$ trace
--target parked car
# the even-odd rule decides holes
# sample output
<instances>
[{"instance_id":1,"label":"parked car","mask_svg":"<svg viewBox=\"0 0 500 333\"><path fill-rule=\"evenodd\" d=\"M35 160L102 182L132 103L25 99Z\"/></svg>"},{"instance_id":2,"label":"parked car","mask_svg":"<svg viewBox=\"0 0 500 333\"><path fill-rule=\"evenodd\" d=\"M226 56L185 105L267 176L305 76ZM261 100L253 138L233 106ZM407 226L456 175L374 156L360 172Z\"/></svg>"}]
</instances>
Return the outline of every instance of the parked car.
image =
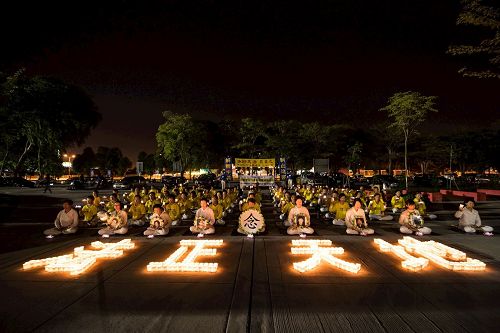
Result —
<instances>
[{"instance_id":1,"label":"parked car","mask_svg":"<svg viewBox=\"0 0 500 333\"><path fill-rule=\"evenodd\" d=\"M440 179L436 176L432 174L417 174L419 175L415 175L412 181L415 186L424 187L432 187L441 185L441 182L446 179L441 177Z\"/></svg>"},{"instance_id":2,"label":"parked car","mask_svg":"<svg viewBox=\"0 0 500 333\"><path fill-rule=\"evenodd\" d=\"M84 177L83 179L79 177L74 177L70 179L69 178L68 189L69 190L95 189L98 187L99 189L105 188L110 186L110 180L107 179L103 177ZM99 183L99 187L98 186Z\"/></svg>"},{"instance_id":3,"label":"parked car","mask_svg":"<svg viewBox=\"0 0 500 333\"><path fill-rule=\"evenodd\" d=\"M127 190L138 185L147 185L147 182L145 178L141 176L128 176L121 179L121 180L114 183L113 184L113 189L123 190Z\"/></svg>"},{"instance_id":4,"label":"parked car","mask_svg":"<svg viewBox=\"0 0 500 333\"><path fill-rule=\"evenodd\" d=\"M166 176L162 176L161 180L162 184L169 186L167 187L172 187L180 185L184 185L187 184L187 180L185 177L177 176L172 176L164 175Z\"/></svg>"},{"instance_id":5,"label":"parked car","mask_svg":"<svg viewBox=\"0 0 500 333\"><path fill-rule=\"evenodd\" d=\"M2 177L1 186L18 187L24 187L33 188L35 187L35 183L24 178L20 177Z\"/></svg>"},{"instance_id":6,"label":"parked car","mask_svg":"<svg viewBox=\"0 0 500 333\"><path fill-rule=\"evenodd\" d=\"M202 187L209 188L213 186L213 187L217 187L219 181L217 181L217 177L216 175L212 173L207 173L209 174L203 174L198 177L195 181L195 184L200 186Z\"/></svg>"},{"instance_id":7,"label":"parked car","mask_svg":"<svg viewBox=\"0 0 500 333\"><path fill-rule=\"evenodd\" d=\"M394 177L390 175L374 175L370 180L371 185L378 185L382 187L382 189L391 188L395 188L399 186L399 184L398 180Z\"/></svg>"}]
</instances>

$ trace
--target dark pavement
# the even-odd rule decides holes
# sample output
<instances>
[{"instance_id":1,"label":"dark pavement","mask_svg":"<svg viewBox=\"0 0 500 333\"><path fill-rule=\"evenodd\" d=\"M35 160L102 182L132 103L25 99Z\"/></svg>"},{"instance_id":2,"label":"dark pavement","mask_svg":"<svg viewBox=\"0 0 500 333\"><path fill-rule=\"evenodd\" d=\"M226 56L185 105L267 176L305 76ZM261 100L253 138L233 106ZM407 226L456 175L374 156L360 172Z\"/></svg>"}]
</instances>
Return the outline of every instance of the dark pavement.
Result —
<instances>
[{"instance_id":1,"label":"dark pavement","mask_svg":"<svg viewBox=\"0 0 500 333\"><path fill-rule=\"evenodd\" d=\"M376 236L394 244L401 237L395 222L372 224L376 232L375 237L346 236L344 228L315 222L316 234L307 239L329 239L346 250L339 258L362 264L359 274L348 273L324 263L311 272L299 273L293 269L293 262L305 260L308 256L292 255L290 251L292 237L284 235L284 230L268 201L262 209L269 232L253 239L235 235L236 214L227 218L228 226L216 227L216 234L205 239L224 239L224 244L217 248L217 256L201 258L201 262L218 262L219 270L215 273L187 273L147 272L146 267L150 261L163 261L178 248L180 239L196 239L188 233L189 222L172 228L168 236L149 239L140 236L143 228L132 229L128 237L114 237L104 242L116 242L123 238L131 238L137 246L117 259L99 259L96 265L80 276L46 272L42 268L23 272L22 265L25 261L70 253L74 247L82 245L89 247L91 242L98 239L95 229L80 230L78 235L59 237L47 241L40 232L49 226L63 192L54 194L49 208L25 208L32 220L15 221L22 213L24 199L0 225L2 249L0 256L1 303L0 308L0 332L44 331L57 332L95 332L114 331L139 332L334 332L497 332L500 321L500 244L498 236L466 235L449 228L455 221L451 216L456 203L446 203L437 208L438 220L428 223L435 233L421 240L432 239L466 252L469 257L484 261L488 265L485 272L452 272L431 264L421 272L409 272L402 269L399 258L379 252L372 242ZM477 204L484 222L500 230L500 205L497 201ZM73 199L84 197L83 193L72 193ZM27 190L22 195L36 195ZM38 216L36 209L44 210Z\"/></svg>"}]
</instances>

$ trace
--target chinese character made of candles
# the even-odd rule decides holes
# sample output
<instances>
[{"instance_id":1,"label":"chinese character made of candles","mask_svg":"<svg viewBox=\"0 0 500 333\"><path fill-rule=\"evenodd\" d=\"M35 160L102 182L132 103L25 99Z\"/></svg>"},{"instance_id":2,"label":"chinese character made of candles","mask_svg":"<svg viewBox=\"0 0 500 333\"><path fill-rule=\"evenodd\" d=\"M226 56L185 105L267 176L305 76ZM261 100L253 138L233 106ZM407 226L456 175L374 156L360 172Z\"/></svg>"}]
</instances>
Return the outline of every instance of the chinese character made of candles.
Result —
<instances>
[{"instance_id":1,"label":"chinese character made of candles","mask_svg":"<svg viewBox=\"0 0 500 333\"><path fill-rule=\"evenodd\" d=\"M446 269L456 271L482 271L486 269L486 264L476 259L467 258L466 254L463 252L435 241L427 241L423 242L407 236L398 240L399 245L393 245L380 239L373 240L379 247L382 252L391 252L403 260L402 267L412 271L418 271L424 268L431 262ZM422 256L420 257L414 257L415 254Z\"/></svg>"},{"instance_id":2,"label":"chinese character made of candles","mask_svg":"<svg viewBox=\"0 0 500 333\"><path fill-rule=\"evenodd\" d=\"M31 260L23 264L23 269L26 270L41 267L45 267L45 270L49 272L68 272L72 275L80 275L96 263L97 259L114 259L123 255L124 251L134 248L135 244L129 239L124 239L116 243L103 243L99 241L90 243L92 247L99 250L85 250L83 246L74 248L74 252L70 254L47 258L34 260Z\"/></svg>"},{"instance_id":3,"label":"chinese character made of candles","mask_svg":"<svg viewBox=\"0 0 500 333\"><path fill-rule=\"evenodd\" d=\"M217 271L218 267L218 263L200 263L194 261L200 256L215 256L218 250L211 248L205 248L208 247L220 246L223 244L223 240L181 240L180 243L182 245L163 262L150 262L147 266L147 271L159 271L182 272L208 272L212 273ZM190 246L194 246L190 253L188 253L182 261L178 261L184 254L188 252Z\"/></svg>"},{"instance_id":4,"label":"chinese character made of candles","mask_svg":"<svg viewBox=\"0 0 500 333\"><path fill-rule=\"evenodd\" d=\"M292 246L291 250L292 254L303 255L312 255L309 259L299 262L293 263L293 267L298 271L303 273L318 267L322 260L337 268L353 273L358 273L361 268L361 264L348 262L338 258L336 256L344 253L344 249L341 247L333 247L331 240L292 240Z\"/></svg>"}]
</instances>

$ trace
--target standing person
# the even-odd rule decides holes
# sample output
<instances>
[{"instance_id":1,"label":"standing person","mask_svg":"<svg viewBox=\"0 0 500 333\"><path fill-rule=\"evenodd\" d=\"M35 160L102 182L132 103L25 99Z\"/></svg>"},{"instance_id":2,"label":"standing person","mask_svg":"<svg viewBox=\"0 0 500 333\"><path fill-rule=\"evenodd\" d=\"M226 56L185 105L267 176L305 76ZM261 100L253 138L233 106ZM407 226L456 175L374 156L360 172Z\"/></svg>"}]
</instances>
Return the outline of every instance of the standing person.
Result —
<instances>
[{"instance_id":1,"label":"standing person","mask_svg":"<svg viewBox=\"0 0 500 333\"><path fill-rule=\"evenodd\" d=\"M483 226L479 215L478 211L474 209L475 203L473 200L467 200L459 206L459 210L455 213L455 217L459 219L459 228L467 233L475 233L476 231L480 231L484 232L484 235L488 236L492 235L493 228L489 226Z\"/></svg>"},{"instance_id":2,"label":"standing person","mask_svg":"<svg viewBox=\"0 0 500 333\"><path fill-rule=\"evenodd\" d=\"M74 201L68 199L63 202L63 209L58 214L54 222L55 226L56 227L45 230L44 233L49 239L57 235L64 234L74 234L78 229L78 221L79 223L78 214L72 206Z\"/></svg>"},{"instance_id":3,"label":"standing person","mask_svg":"<svg viewBox=\"0 0 500 333\"><path fill-rule=\"evenodd\" d=\"M46 193L47 191L48 190L52 195L52 191L50 186L50 182L51 180L50 175L46 174L44 181L45 179L45 185L43 193Z\"/></svg>"}]
</instances>

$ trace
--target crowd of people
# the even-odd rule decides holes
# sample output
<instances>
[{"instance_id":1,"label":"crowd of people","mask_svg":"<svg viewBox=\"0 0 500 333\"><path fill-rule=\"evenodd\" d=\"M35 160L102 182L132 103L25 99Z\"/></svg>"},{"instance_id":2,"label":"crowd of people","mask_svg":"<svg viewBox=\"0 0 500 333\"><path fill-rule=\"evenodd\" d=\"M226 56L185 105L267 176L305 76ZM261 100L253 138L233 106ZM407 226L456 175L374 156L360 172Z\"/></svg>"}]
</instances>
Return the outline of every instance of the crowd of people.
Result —
<instances>
[{"instance_id":1,"label":"crowd of people","mask_svg":"<svg viewBox=\"0 0 500 333\"><path fill-rule=\"evenodd\" d=\"M249 210L255 211L251 223L255 223L255 216L260 216L263 223L261 211L262 193L258 187L245 191L238 187L217 190L213 187L208 189L197 186L186 188L182 184L169 189L166 185L159 190L154 187L136 187L125 193L121 194L116 190L108 197L100 195L97 189L83 200L83 206L76 205L70 200L64 200L63 208L58 214L55 221L55 227L45 230L45 235L50 238L62 234L73 234L81 227L99 227L98 234L105 238L115 234L127 234L130 228L147 226L143 234L148 237L163 236L168 234L171 226L179 225L183 220L193 224L189 230L200 237L209 234L214 234L216 226L225 224L224 217L236 210L241 214ZM420 193L403 197L401 191L397 191L390 198L376 186L366 191L362 186L357 190L305 185L298 185L288 189L280 186L271 188L272 200L289 235L299 235L303 237L314 233L311 223L311 212L331 224L345 227L347 234L364 236L373 234L372 222L398 220L400 233L419 236L431 234L432 230L424 222L435 219L436 215L428 213L425 197ZM492 235L493 228L482 225L481 220L472 200L466 200L454 215L459 221L457 227L467 233L475 233L479 231L487 235ZM249 233L241 224L237 231L242 234ZM265 230L264 225L260 225L259 232Z\"/></svg>"},{"instance_id":2,"label":"crowd of people","mask_svg":"<svg viewBox=\"0 0 500 333\"><path fill-rule=\"evenodd\" d=\"M329 221L334 225L345 226L347 234L367 236L374 233L373 229L369 227L369 222L378 221L390 221L396 218L399 223L399 229L402 234L413 234L419 236L431 234L432 230L424 224L426 220L437 219L437 215L428 213L425 200L421 193L417 193L403 197L402 192L398 190L389 198L386 192L381 192L378 186L366 191L362 186L357 190L342 188L332 188L308 185L297 185L286 190L283 186L278 187L273 190L273 199L275 207L281 213L280 217L288 227L287 233L291 235L300 234L310 234L314 232L310 225L310 214L309 209L319 213L322 218ZM478 212L474 208L474 200L466 200L455 214L455 217L459 219L458 228L467 233L475 233L479 231L488 236L492 235L493 228L487 226L483 226ZM305 225L300 225L296 216L305 216Z\"/></svg>"},{"instance_id":3,"label":"crowd of people","mask_svg":"<svg viewBox=\"0 0 500 333\"><path fill-rule=\"evenodd\" d=\"M207 189L196 186L188 189L180 185L171 189L166 186L159 190L153 186L149 188L138 186L121 195L115 189L109 197L101 196L97 190L83 200L84 206L74 205L71 200L64 200L63 209L57 216L54 228L47 229L44 233L50 238L60 234L75 233L79 227L100 227L98 234L105 237L115 234L127 234L130 227L136 226L140 227L147 226L144 235L151 237L169 234L170 227L178 224L182 221L194 219L195 223L191 228L191 232L203 235L214 233L216 225L225 225L224 217L234 209L240 195L237 188L227 189L217 191L213 188Z\"/></svg>"}]
</instances>

